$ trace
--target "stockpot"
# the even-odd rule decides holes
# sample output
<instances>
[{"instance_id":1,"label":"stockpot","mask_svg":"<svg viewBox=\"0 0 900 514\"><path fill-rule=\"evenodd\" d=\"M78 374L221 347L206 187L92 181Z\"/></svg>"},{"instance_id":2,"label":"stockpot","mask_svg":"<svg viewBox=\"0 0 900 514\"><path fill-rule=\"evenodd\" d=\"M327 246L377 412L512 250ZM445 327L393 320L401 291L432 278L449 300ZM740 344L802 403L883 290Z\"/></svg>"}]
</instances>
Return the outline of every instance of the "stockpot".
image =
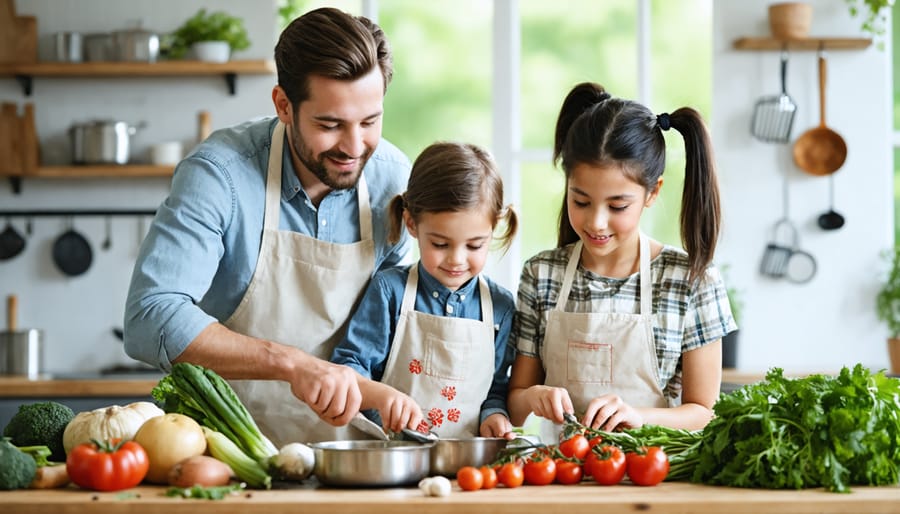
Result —
<instances>
[{"instance_id":1,"label":"stockpot","mask_svg":"<svg viewBox=\"0 0 900 514\"><path fill-rule=\"evenodd\" d=\"M127 164L130 156L130 137L136 133L139 126L132 126L123 121L107 120L95 120L90 122L75 124L70 127L70 138L72 149L72 161L76 164Z\"/></svg>"},{"instance_id":2,"label":"stockpot","mask_svg":"<svg viewBox=\"0 0 900 514\"><path fill-rule=\"evenodd\" d=\"M159 36L155 33L144 29L136 28L116 31L112 33L116 59L120 61L143 62L156 63L159 53Z\"/></svg>"},{"instance_id":3,"label":"stockpot","mask_svg":"<svg viewBox=\"0 0 900 514\"><path fill-rule=\"evenodd\" d=\"M430 469L432 475L442 475L454 478L460 468L466 466L480 467L490 464L496 460L499 452L507 446L508 440L504 438L495 438L476 437L461 439L449 439L441 438L432 446L430 454Z\"/></svg>"}]
</instances>

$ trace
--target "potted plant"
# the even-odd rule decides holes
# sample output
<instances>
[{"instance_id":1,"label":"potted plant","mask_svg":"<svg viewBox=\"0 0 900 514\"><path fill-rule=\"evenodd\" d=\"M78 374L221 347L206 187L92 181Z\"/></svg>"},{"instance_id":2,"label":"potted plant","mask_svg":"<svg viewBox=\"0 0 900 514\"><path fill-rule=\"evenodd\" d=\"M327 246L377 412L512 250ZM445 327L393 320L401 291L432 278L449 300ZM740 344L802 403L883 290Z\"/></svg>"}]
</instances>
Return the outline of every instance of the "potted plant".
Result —
<instances>
[{"instance_id":1,"label":"potted plant","mask_svg":"<svg viewBox=\"0 0 900 514\"><path fill-rule=\"evenodd\" d=\"M878 319L886 323L888 330L888 350L892 373L900 373L900 246L896 246L893 250L885 253L889 261L889 268L885 279L880 288L876 297L876 314Z\"/></svg>"},{"instance_id":2,"label":"potted plant","mask_svg":"<svg viewBox=\"0 0 900 514\"><path fill-rule=\"evenodd\" d=\"M878 39L878 47L883 49L883 43L880 39L885 33L891 7L893 6L895 0L845 0L848 6L851 17L860 17L862 21L861 30L872 35L872 37Z\"/></svg>"},{"instance_id":3,"label":"potted plant","mask_svg":"<svg viewBox=\"0 0 900 514\"><path fill-rule=\"evenodd\" d=\"M196 59L216 62L223 62L228 61L232 52L248 48L250 43L243 20L221 11L209 12L201 8L195 15L189 18L178 28L164 39L164 48L167 56L172 59L183 58L189 51L193 51Z\"/></svg>"}]
</instances>

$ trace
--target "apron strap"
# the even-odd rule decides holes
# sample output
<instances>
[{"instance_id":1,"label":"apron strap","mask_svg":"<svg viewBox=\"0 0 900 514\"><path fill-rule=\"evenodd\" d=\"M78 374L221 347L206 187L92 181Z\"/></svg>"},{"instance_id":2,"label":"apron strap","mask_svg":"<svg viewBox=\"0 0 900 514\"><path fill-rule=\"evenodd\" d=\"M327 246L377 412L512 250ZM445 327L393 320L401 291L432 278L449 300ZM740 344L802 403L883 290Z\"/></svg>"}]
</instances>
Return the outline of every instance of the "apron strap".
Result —
<instances>
[{"instance_id":1,"label":"apron strap","mask_svg":"<svg viewBox=\"0 0 900 514\"><path fill-rule=\"evenodd\" d=\"M268 162L265 198L264 224L263 237L265 237L266 230L277 230L279 226L283 151L283 144L285 128L284 124L280 121L276 123L272 136Z\"/></svg>"},{"instance_id":2,"label":"apron strap","mask_svg":"<svg viewBox=\"0 0 900 514\"><path fill-rule=\"evenodd\" d=\"M418 269L419 263L417 262L410 267L408 279L405 286L403 298L400 311L401 314L414 311L415 302L418 282Z\"/></svg>"},{"instance_id":3,"label":"apron strap","mask_svg":"<svg viewBox=\"0 0 900 514\"><path fill-rule=\"evenodd\" d=\"M493 334L494 319L492 302L490 294L490 290L487 281L484 277L479 276L479 284L482 315L482 320L491 327L491 331Z\"/></svg>"},{"instance_id":4,"label":"apron strap","mask_svg":"<svg viewBox=\"0 0 900 514\"><path fill-rule=\"evenodd\" d=\"M563 281L554 310L560 311L564 311L574 277L577 266L580 261L581 252L583 247L583 242L579 239L575 244L564 273Z\"/></svg>"},{"instance_id":5,"label":"apron strap","mask_svg":"<svg viewBox=\"0 0 900 514\"><path fill-rule=\"evenodd\" d=\"M363 173L361 173L357 185L358 206L359 214L360 240L364 241L373 239L373 230L372 213L370 205L370 199L366 181Z\"/></svg>"},{"instance_id":6,"label":"apron strap","mask_svg":"<svg viewBox=\"0 0 900 514\"><path fill-rule=\"evenodd\" d=\"M640 253L639 257L640 261L640 303L641 315L648 316L652 313L651 309L652 293L652 282L650 274L650 257L649 240L643 232L640 232Z\"/></svg>"}]
</instances>

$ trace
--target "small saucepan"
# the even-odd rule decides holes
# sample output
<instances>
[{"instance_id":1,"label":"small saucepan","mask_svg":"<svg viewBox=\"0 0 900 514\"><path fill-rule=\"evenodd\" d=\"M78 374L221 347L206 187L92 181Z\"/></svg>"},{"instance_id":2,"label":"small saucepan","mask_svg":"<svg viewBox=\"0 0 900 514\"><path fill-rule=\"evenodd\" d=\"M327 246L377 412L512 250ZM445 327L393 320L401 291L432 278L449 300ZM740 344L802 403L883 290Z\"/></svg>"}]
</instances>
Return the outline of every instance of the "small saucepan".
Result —
<instances>
[{"instance_id":1,"label":"small saucepan","mask_svg":"<svg viewBox=\"0 0 900 514\"><path fill-rule=\"evenodd\" d=\"M70 219L68 229L55 240L52 250L52 254L54 262L59 270L67 276L77 276L86 272L91 267L93 252L90 243L83 235L75 230Z\"/></svg>"}]
</instances>

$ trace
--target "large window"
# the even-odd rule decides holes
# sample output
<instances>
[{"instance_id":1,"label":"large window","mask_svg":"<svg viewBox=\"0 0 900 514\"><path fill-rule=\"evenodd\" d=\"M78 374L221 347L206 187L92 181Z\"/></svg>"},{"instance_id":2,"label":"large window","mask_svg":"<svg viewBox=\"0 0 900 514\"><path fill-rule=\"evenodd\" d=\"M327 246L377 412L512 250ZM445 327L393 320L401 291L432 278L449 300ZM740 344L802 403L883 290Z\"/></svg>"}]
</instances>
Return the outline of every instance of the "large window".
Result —
<instances>
[{"instance_id":1,"label":"large window","mask_svg":"<svg viewBox=\"0 0 900 514\"><path fill-rule=\"evenodd\" d=\"M893 66L894 132L893 138L894 152L894 193L895 203L894 214L895 244L900 246L900 208L896 207L900 204L900 8L894 8L892 11L892 28Z\"/></svg>"},{"instance_id":2,"label":"large window","mask_svg":"<svg viewBox=\"0 0 900 514\"><path fill-rule=\"evenodd\" d=\"M669 112L686 105L696 108L709 120L711 97L711 0L567 0L560 2L529 0L343 0L338 2L291 0L299 13L323 5L333 5L352 12L374 16L385 31L394 50L395 74L385 102L384 135L413 158L433 140L461 140L487 146L498 158L511 196L506 199L519 209L522 229L504 263L490 274L509 288L514 288L522 261L539 251L555 245L564 182L562 173L551 164L553 130L561 102L573 85L586 80L603 84L613 95L640 100L656 112ZM665 243L680 245L677 222L683 179L683 141L678 133L666 133L669 149L662 199L642 219L642 229Z\"/></svg>"}]
</instances>

